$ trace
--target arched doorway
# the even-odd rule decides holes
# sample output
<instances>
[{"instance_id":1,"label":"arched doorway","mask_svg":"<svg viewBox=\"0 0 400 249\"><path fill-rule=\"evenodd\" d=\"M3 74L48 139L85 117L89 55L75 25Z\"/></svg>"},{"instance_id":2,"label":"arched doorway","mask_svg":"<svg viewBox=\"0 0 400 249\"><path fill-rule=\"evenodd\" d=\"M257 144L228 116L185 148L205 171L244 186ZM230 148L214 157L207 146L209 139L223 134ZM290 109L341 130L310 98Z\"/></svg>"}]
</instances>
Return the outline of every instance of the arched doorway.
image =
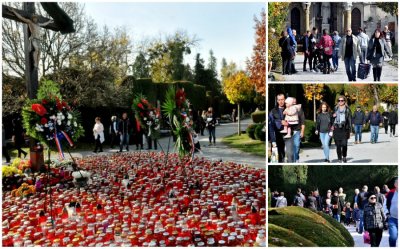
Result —
<instances>
[{"instance_id":1,"label":"arched doorway","mask_svg":"<svg viewBox=\"0 0 400 249\"><path fill-rule=\"evenodd\" d=\"M354 8L351 13L351 25L352 33L356 35L358 34L358 28L361 27L361 13L359 9L358 8Z\"/></svg>"},{"instance_id":2,"label":"arched doorway","mask_svg":"<svg viewBox=\"0 0 400 249\"><path fill-rule=\"evenodd\" d=\"M297 32L297 34L301 34L300 31L300 10L296 7L294 7L291 11L291 28L296 30Z\"/></svg>"}]
</instances>

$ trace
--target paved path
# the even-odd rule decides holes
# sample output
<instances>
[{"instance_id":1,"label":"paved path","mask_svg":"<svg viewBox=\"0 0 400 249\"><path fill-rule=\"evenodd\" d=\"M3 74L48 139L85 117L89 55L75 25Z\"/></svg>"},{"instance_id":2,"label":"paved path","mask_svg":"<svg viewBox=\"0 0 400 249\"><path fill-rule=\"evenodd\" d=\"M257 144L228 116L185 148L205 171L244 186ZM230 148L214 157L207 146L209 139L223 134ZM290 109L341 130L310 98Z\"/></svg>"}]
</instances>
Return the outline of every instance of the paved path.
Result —
<instances>
[{"instance_id":1,"label":"paved path","mask_svg":"<svg viewBox=\"0 0 400 249\"><path fill-rule=\"evenodd\" d=\"M338 71L331 74L316 73L310 72L303 72L303 65L304 57L302 54L298 54L295 59L295 67L298 73L291 75L287 75L283 76L285 81L306 82L320 81L323 82L348 82L347 74L345 70L344 61L339 60L339 66ZM397 82L398 78L398 69L390 65L386 62L384 62L382 75L380 80L383 82ZM373 82L372 69L368 78L363 80L357 78L357 81L362 82ZM356 63L356 68L358 67L359 59ZM307 70L310 68L307 64Z\"/></svg>"},{"instance_id":2,"label":"paved path","mask_svg":"<svg viewBox=\"0 0 400 249\"><path fill-rule=\"evenodd\" d=\"M345 226L346 228L350 233L354 240L354 247L370 247L370 244L364 244L363 234L361 234L357 233L354 224L349 225L351 226ZM389 235L387 230L384 230L383 232L383 236L380 245L380 247L389 247L389 240L388 242Z\"/></svg>"},{"instance_id":3,"label":"paved path","mask_svg":"<svg viewBox=\"0 0 400 249\"><path fill-rule=\"evenodd\" d=\"M349 138L348 142L348 163L398 163L398 137L390 137L389 134L385 134L384 129L382 128L379 130L378 143L374 144L370 144L370 132L362 133L362 144L354 144L354 135ZM319 148L309 148L301 149L300 156L300 162L311 163L320 163L324 161L324 156L322 148L318 147ZM336 147L333 142L330 148L330 159L332 163L338 163L336 151Z\"/></svg>"},{"instance_id":4,"label":"paved path","mask_svg":"<svg viewBox=\"0 0 400 249\"><path fill-rule=\"evenodd\" d=\"M253 167L262 168L266 169L266 161L265 157L262 157L243 152L237 149L231 148L221 142L222 138L226 136L231 135L237 132L237 123L229 123L225 124L222 124L216 128L216 145L208 146L208 133L206 129L204 136L200 136L200 141L202 153L197 153L196 156L203 157L207 158L213 161L220 160L227 161L231 161L240 164L246 164ZM71 153L73 157L84 157L90 155L94 155L93 151L80 151ZM167 151L169 138L168 137L164 137L159 140L161 146L165 152ZM109 149L107 143L104 147L104 152L100 154L111 153L115 153L119 150L115 149ZM252 122L250 118L242 121L242 125L240 129L245 130L250 123ZM174 144L171 137L170 144L170 152L174 152ZM136 147L134 145L130 145L131 151L135 151ZM52 155L53 159L57 159L57 155ZM158 151L162 151L159 145L158 147ZM148 147L144 144L144 148ZM5 161L4 157L2 161Z\"/></svg>"}]
</instances>

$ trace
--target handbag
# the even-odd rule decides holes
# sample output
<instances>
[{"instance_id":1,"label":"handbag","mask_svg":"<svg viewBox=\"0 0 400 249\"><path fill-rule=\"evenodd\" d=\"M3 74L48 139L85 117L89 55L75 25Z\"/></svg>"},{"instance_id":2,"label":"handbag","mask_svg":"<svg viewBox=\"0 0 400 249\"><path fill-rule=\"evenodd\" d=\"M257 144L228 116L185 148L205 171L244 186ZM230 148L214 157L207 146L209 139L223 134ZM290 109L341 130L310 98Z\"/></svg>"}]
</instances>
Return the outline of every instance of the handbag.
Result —
<instances>
[{"instance_id":1,"label":"handbag","mask_svg":"<svg viewBox=\"0 0 400 249\"><path fill-rule=\"evenodd\" d=\"M365 231L363 235L364 243L365 244L370 244L371 243L370 238L369 232L367 231Z\"/></svg>"}]
</instances>

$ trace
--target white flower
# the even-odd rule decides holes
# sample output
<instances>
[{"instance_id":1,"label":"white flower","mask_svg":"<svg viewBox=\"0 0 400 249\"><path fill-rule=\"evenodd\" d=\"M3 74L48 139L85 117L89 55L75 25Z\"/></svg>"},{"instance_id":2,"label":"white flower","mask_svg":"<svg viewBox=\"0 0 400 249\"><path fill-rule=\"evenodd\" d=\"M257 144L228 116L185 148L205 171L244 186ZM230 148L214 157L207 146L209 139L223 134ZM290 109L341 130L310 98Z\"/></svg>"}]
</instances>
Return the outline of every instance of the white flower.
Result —
<instances>
[{"instance_id":1,"label":"white flower","mask_svg":"<svg viewBox=\"0 0 400 249\"><path fill-rule=\"evenodd\" d=\"M64 114L63 116L62 114L61 119L64 120L65 118Z\"/></svg>"},{"instance_id":2,"label":"white flower","mask_svg":"<svg viewBox=\"0 0 400 249\"><path fill-rule=\"evenodd\" d=\"M48 126L47 122L44 126L47 128Z\"/></svg>"},{"instance_id":3,"label":"white flower","mask_svg":"<svg viewBox=\"0 0 400 249\"><path fill-rule=\"evenodd\" d=\"M35 128L37 131L41 131L41 126L38 124L36 124Z\"/></svg>"},{"instance_id":4,"label":"white flower","mask_svg":"<svg viewBox=\"0 0 400 249\"><path fill-rule=\"evenodd\" d=\"M144 121L148 120L146 119L148 118L144 117Z\"/></svg>"},{"instance_id":5,"label":"white flower","mask_svg":"<svg viewBox=\"0 0 400 249\"><path fill-rule=\"evenodd\" d=\"M57 124L60 125L61 125L61 120L57 120Z\"/></svg>"},{"instance_id":6,"label":"white flower","mask_svg":"<svg viewBox=\"0 0 400 249\"><path fill-rule=\"evenodd\" d=\"M68 120L67 125L70 126L71 124L70 120L69 122Z\"/></svg>"},{"instance_id":7,"label":"white flower","mask_svg":"<svg viewBox=\"0 0 400 249\"><path fill-rule=\"evenodd\" d=\"M68 115L68 119L72 119L72 116L69 112Z\"/></svg>"},{"instance_id":8,"label":"white flower","mask_svg":"<svg viewBox=\"0 0 400 249\"><path fill-rule=\"evenodd\" d=\"M74 122L74 127L77 127L77 122Z\"/></svg>"},{"instance_id":9,"label":"white flower","mask_svg":"<svg viewBox=\"0 0 400 249\"><path fill-rule=\"evenodd\" d=\"M50 118L50 119L55 120L56 118L55 114L54 116L53 114Z\"/></svg>"}]
</instances>

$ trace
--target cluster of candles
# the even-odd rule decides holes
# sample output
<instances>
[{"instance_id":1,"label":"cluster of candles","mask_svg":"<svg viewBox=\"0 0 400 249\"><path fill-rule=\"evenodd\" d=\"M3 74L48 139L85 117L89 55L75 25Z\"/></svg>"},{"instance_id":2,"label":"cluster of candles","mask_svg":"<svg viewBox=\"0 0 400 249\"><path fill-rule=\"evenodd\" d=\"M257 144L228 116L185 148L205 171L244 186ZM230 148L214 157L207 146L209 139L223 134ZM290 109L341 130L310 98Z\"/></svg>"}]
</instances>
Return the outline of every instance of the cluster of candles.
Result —
<instances>
[{"instance_id":1,"label":"cluster of candles","mask_svg":"<svg viewBox=\"0 0 400 249\"><path fill-rule=\"evenodd\" d=\"M47 192L42 191L33 196L23 198L11 196L9 192L3 193L2 232L2 246L142 246L146 247L183 246L265 246L266 216L266 188L265 183L266 171L229 162L213 162L203 158L194 158L193 161L182 160L175 154L171 154L167 157L162 153L148 152L86 157L77 161L79 168L91 173L92 182L88 186L65 189L52 185Z\"/></svg>"}]
</instances>

